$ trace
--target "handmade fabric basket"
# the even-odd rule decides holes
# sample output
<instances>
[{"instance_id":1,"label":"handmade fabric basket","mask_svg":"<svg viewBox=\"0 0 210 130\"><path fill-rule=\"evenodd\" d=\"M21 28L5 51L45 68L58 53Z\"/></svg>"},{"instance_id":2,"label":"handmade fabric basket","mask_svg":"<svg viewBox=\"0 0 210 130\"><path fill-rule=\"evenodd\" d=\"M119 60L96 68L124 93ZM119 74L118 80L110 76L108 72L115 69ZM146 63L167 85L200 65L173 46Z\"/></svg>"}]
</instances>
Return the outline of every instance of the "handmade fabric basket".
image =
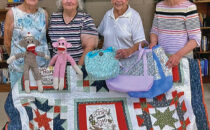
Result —
<instances>
[{"instance_id":1,"label":"handmade fabric basket","mask_svg":"<svg viewBox=\"0 0 210 130\"><path fill-rule=\"evenodd\" d=\"M115 57L116 53L114 48L110 47L105 50L101 49L99 50L95 50L88 53L85 57L85 67L89 77L94 80L104 80L116 77L119 73L120 68L119 65L119 59L118 61Z\"/></svg>"},{"instance_id":2,"label":"handmade fabric basket","mask_svg":"<svg viewBox=\"0 0 210 130\"><path fill-rule=\"evenodd\" d=\"M119 91L121 92L138 91L147 91L152 87L153 81L153 76L149 75L148 76L148 71L147 58L146 54L151 52L153 50L149 49L144 49L139 46L139 51L133 55L137 55L138 58L137 58L135 62L134 62L129 66L123 67L123 72L115 78L110 79L106 80L107 87L111 90ZM142 58L143 60L143 75L129 75L128 72L133 69L134 66L141 61ZM135 70L138 71L140 70Z\"/></svg>"},{"instance_id":3,"label":"handmade fabric basket","mask_svg":"<svg viewBox=\"0 0 210 130\"><path fill-rule=\"evenodd\" d=\"M154 60L155 60L156 68L154 68L156 71L154 78L154 82L150 90L149 91L141 92L143 91L135 92L128 92L129 96L133 97L142 98L152 98L157 96L166 92L170 89L172 88L173 84L172 69L167 68L165 65L168 60L168 58L165 53L163 49L158 45L152 48L152 52Z\"/></svg>"}]
</instances>

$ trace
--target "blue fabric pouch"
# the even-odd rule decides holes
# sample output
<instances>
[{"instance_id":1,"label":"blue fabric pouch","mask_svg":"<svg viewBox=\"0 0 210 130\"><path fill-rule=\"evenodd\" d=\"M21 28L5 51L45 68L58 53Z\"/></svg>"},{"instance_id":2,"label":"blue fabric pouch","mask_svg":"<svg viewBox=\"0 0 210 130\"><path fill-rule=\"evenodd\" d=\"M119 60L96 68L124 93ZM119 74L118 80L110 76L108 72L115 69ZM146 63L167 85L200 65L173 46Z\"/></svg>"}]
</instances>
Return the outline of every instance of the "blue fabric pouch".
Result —
<instances>
[{"instance_id":1,"label":"blue fabric pouch","mask_svg":"<svg viewBox=\"0 0 210 130\"><path fill-rule=\"evenodd\" d=\"M112 47L110 47L105 50L99 49L101 50L95 50L88 53L85 57L85 67L87 72L90 79L97 80L104 80L116 77L118 75L119 75L120 66L119 65L119 60L118 60L115 58L116 52Z\"/></svg>"},{"instance_id":2,"label":"blue fabric pouch","mask_svg":"<svg viewBox=\"0 0 210 130\"><path fill-rule=\"evenodd\" d=\"M156 54L154 51L154 49L158 49L159 47L160 46L156 46L152 48L153 50L152 52L154 60L157 66L159 75L160 75L160 79L156 80L154 80L153 84L150 90L149 91L133 92L128 92L128 95L132 97L139 98L153 98L168 91L171 87L172 89L173 83L173 79L172 74L169 74L167 77L164 72L159 58ZM160 52L156 53L159 55L161 55L161 53ZM165 55L160 57L164 57L167 55L163 54Z\"/></svg>"}]
</instances>

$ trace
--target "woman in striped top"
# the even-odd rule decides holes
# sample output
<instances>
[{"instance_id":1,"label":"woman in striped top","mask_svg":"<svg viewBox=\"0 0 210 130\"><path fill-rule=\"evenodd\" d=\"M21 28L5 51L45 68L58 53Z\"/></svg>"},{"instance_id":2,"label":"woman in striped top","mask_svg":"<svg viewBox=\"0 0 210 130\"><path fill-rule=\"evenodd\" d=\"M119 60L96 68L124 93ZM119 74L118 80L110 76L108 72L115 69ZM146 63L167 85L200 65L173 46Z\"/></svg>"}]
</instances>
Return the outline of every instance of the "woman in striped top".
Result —
<instances>
[{"instance_id":1,"label":"woman in striped top","mask_svg":"<svg viewBox=\"0 0 210 130\"><path fill-rule=\"evenodd\" d=\"M166 53L171 55L169 58L168 62L166 64L169 68L173 67L179 64L180 59L184 56L188 56L193 57L193 55L192 51L196 46L200 46L201 37L200 24L198 15L196 5L191 2L187 0L166 0L159 2L156 6L156 12L154 17L153 24L151 31L150 40L151 40L150 47L151 48L157 44L157 43L162 47L163 47Z\"/></svg>"},{"instance_id":2,"label":"woman in striped top","mask_svg":"<svg viewBox=\"0 0 210 130\"><path fill-rule=\"evenodd\" d=\"M82 4L81 0L57 0L57 3L58 7L61 11L52 14L51 16L49 28L48 32L49 38L50 36L51 43L56 42L60 37L64 37L68 42L72 44L72 47L67 49L67 50L71 55L76 62L80 65L84 65L84 58L86 54L87 53L97 47L98 39L98 34L93 20L89 14L79 11L79 9L82 10ZM57 50L53 49L53 54L55 54Z\"/></svg>"}]
</instances>

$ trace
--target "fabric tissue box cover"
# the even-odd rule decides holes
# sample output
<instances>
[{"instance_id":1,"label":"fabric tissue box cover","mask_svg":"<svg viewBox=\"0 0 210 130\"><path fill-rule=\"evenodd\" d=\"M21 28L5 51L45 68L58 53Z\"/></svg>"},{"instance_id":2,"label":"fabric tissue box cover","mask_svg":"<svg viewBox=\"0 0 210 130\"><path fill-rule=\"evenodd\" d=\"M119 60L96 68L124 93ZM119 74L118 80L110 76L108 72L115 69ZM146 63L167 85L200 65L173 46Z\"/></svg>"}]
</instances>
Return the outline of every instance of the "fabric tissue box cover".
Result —
<instances>
[{"instance_id":1,"label":"fabric tissue box cover","mask_svg":"<svg viewBox=\"0 0 210 130\"><path fill-rule=\"evenodd\" d=\"M115 77L119 74L120 67L119 66L119 59L118 61L115 57L116 53L114 48L110 47L104 50L103 49L97 50L92 51L88 53L85 57L85 66L88 74L90 78L97 80L104 80L109 79Z\"/></svg>"}]
</instances>

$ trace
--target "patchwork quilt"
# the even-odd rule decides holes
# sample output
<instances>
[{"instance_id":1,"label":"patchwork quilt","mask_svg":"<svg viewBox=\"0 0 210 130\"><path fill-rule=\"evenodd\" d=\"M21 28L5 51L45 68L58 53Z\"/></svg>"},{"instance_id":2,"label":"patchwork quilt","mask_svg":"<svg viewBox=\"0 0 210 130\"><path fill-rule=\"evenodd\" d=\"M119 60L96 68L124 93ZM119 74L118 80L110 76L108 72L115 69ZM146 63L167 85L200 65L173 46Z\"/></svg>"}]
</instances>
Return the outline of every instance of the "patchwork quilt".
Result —
<instances>
[{"instance_id":1,"label":"patchwork quilt","mask_svg":"<svg viewBox=\"0 0 210 130\"><path fill-rule=\"evenodd\" d=\"M73 69L69 66L67 67L66 88L62 91L45 88L44 93L39 93L36 89L32 90L30 94L26 94L21 79L14 85L12 90L9 94L5 105L5 109L11 121L5 126L5 129L12 130L163 130L170 130L174 129L183 130L209 130L209 126L206 109L203 100L203 88L200 74L199 63L197 60L182 59L180 63L180 82L174 83L173 88L166 93L158 96L152 99L140 98L131 98L126 93L122 93L111 91L106 87L105 81L94 81L89 79L88 76L83 67L84 76L82 77L77 76Z\"/></svg>"}]
</instances>

